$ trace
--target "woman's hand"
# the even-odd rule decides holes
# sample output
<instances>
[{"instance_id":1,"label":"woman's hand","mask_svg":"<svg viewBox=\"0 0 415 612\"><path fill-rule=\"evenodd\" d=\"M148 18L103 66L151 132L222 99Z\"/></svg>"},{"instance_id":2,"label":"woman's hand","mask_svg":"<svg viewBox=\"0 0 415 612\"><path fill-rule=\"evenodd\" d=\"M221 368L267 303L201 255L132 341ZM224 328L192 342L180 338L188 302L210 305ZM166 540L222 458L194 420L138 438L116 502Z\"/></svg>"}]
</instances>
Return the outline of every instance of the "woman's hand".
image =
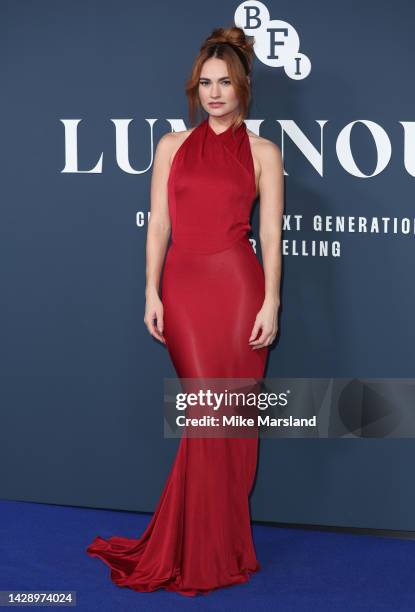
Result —
<instances>
[{"instance_id":1,"label":"woman's hand","mask_svg":"<svg viewBox=\"0 0 415 612\"><path fill-rule=\"evenodd\" d=\"M144 321L150 334L157 339L166 345L166 341L163 334L163 317L164 311L162 302L156 291L146 297L146 301Z\"/></svg>"},{"instance_id":2,"label":"woman's hand","mask_svg":"<svg viewBox=\"0 0 415 612\"><path fill-rule=\"evenodd\" d=\"M248 342L251 346L253 350L261 348L270 345L274 340L278 331L278 315L279 303L271 302L265 300L260 310L257 314L250 338L249 338ZM261 334L257 340L254 340L258 334L261 329Z\"/></svg>"}]
</instances>

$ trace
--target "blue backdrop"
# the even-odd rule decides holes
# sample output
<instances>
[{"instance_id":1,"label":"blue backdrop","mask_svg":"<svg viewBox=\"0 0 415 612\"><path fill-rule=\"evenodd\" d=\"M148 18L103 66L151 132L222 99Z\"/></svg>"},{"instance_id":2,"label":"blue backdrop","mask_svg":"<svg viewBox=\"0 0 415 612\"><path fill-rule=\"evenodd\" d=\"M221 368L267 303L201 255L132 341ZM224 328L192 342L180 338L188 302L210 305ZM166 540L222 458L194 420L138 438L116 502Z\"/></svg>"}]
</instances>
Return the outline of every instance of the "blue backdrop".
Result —
<instances>
[{"instance_id":1,"label":"blue backdrop","mask_svg":"<svg viewBox=\"0 0 415 612\"><path fill-rule=\"evenodd\" d=\"M283 148L285 171L285 221L280 339L271 352L267 377L412 377L414 361L414 286L411 281L414 251L414 83L413 74L415 5L403 0L396 11L385 1L334 3L323 0L282 5L276 1L243 3L212 0L205 6L188 1L143 3L111 0L34 3L22 0L2 3L0 21L2 70L1 293L1 359L0 494L2 498L96 507L153 511L174 458L178 441L163 438L163 378L176 376L165 347L153 339L144 327L145 249L152 161L157 141L168 130L185 128L188 120L184 85L201 42L215 27L235 24L258 29L249 127ZM261 439L257 481L251 501L253 519L297 523L415 530L415 497L413 484L414 439L359 439ZM371 226L373 217L408 218L412 230L405 232L321 231L312 225L316 217L364 217ZM253 217L253 238L257 240L258 204ZM319 254L321 240L328 253Z\"/></svg>"}]
</instances>

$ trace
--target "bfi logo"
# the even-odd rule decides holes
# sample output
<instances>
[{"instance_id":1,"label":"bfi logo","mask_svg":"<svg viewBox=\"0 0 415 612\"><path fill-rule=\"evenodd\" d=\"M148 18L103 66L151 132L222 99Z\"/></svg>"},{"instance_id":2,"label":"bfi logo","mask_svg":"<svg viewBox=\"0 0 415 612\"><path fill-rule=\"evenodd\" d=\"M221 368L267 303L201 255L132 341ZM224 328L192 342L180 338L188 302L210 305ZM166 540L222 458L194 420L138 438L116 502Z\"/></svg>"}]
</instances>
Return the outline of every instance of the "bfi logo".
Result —
<instances>
[{"instance_id":1,"label":"bfi logo","mask_svg":"<svg viewBox=\"0 0 415 612\"><path fill-rule=\"evenodd\" d=\"M258 0L243 1L235 11L234 19L235 25L243 29L246 35L254 37L254 51L258 59L264 64L271 67L282 67L289 78L299 80L306 78L311 72L311 60L304 54L299 52L300 44L299 35L293 26L283 20L272 20L266 6Z\"/></svg>"}]
</instances>

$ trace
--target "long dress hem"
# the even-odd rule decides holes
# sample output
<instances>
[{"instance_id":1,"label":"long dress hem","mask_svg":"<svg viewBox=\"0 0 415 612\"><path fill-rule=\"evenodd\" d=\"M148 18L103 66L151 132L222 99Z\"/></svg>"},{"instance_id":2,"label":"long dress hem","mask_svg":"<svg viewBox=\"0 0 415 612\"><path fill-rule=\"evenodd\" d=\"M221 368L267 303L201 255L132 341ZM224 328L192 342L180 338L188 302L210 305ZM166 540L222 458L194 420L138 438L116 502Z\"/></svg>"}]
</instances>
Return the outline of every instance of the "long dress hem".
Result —
<instances>
[{"instance_id":1,"label":"long dress hem","mask_svg":"<svg viewBox=\"0 0 415 612\"><path fill-rule=\"evenodd\" d=\"M106 540L97 535L87 550L93 550L96 552L88 552L89 556L100 558L110 569L110 577L114 584L121 588L129 588L138 592L152 592L163 589L167 591L176 592L185 596L191 596L206 595L212 591L248 582L252 574L262 569L258 561L254 567L248 568L241 568L240 573L235 575L230 575L227 580L212 585L208 587L198 588L189 588L183 587L183 583L179 567L173 573L145 582L144 578L140 583L135 583L131 576L121 577L118 571L112 567L111 563L104 555L100 556L100 551L104 553L109 551L118 539L117 537L111 537ZM131 544L131 540L129 540L129 545Z\"/></svg>"}]
</instances>

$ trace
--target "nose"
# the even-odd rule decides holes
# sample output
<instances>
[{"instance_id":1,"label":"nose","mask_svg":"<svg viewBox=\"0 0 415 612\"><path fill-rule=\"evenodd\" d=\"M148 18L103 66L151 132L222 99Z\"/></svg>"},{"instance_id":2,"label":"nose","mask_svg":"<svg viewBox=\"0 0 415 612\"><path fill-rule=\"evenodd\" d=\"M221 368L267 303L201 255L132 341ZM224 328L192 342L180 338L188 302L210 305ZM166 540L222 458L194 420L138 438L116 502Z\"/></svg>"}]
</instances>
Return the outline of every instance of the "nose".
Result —
<instances>
[{"instance_id":1,"label":"nose","mask_svg":"<svg viewBox=\"0 0 415 612\"><path fill-rule=\"evenodd\" d=\"M212 85L211 96L212 98L216 98L220 97L220 89L219 84L214 84Z\"/></svg>"}]
</instances>

